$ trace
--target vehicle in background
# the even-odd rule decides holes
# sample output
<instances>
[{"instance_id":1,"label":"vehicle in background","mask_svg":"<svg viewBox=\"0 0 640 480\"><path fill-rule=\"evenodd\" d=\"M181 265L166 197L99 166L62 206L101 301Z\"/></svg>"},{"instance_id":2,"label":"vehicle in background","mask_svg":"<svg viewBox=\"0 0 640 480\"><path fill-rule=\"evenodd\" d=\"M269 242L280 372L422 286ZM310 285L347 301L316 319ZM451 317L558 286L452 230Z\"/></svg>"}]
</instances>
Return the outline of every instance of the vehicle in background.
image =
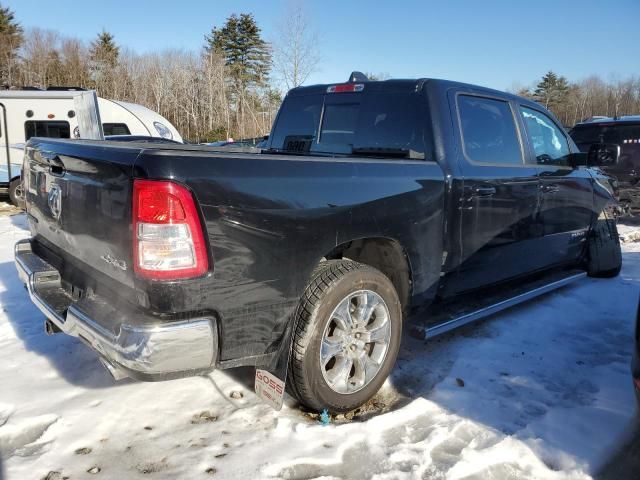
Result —
<instances>
[{"instance_id":1,"label":"vehicle in background","mask_svg":"<svg viewBox=\"0 0 640 480\"><path fill-rule=\"evenodd\" d=\"M365 403L377 392L394 366L407 315L421 310L421 338L431 338L587 276L613 277L621 270L621 250L615 221L609 211L615 203L608 177L598 166L618 161L618 145L593 145L587 155L580 152L551 113L530 100L482 87L435 79L367 81L362 74L352 74L348 83L299 87L287 93L265 148L249 154L229 147L161 145L33 138L26 147L24 183L31 238L16 243L15 263L33 301L46 316L46 330L80 337L97 352L115 378L129 376L143 380L161 380L239 366L257 366L255 391L278 409L286 385L302 404L317 411L345 412Z\"/></svg>"},{"instance_id":2,"label":"vehicle in background","mask_svg":"<svg viewBox=\"0 0 640 480\"><path fill-rule=\"evenodd\" d=\"M184 143L174 140L160 137L156 137L141 135L109 135L105 136L105 140L111 141L126 142L151 143L180 144Z\"/></svg>"},{"instance_id":3,"label":"vehicle in background","mask_svg":"<svg viewBox=\"0 0 640 480\"><path fill-rule=\"evenodd\" d=\"M201 144L207 146L212 147L221 147L229 145L235 143L232 141L222 140L224 141L218 141L205 143Z\"/></svg>"},{"instance_id":4,"label":"vehicle in background","mask_svg":"<svg viewBox=\"0 0 640 480\"><path fill-rule=\"evenodd\" d=\"M264 136L252 138L237 140L220 141L205 143L203 145L214 147L246 147L261 148L265 147L269 136L265 134Z\"/></svg>"},{"instance_id":5,"label":"vehicle in background","mask_svg":"<svg viewBox=\"0 0 640 480\"><path fill-rule=\"evenodd\" d=\"M602 117L595 117L577 124L570 130L569 134L582 152L587 152L592 144L603 143L618 144L621 150L618 164L603 168L606 172L616 177L620 207L624 212L629 213L640 210L640 115L636 116L625 116L616 118Z\"/></svg>"},{"instance_id":6,"label":"vehicle in background","mask_svg":"<svg viewBox=\"0 0 640 480\"><path fill-rule=\"evenodd\" d=\"M11 202L18 205L22 196L20 177L25 143L32 137L65 138L85 138L78 126L78 120L74 107L74 99L83 89L68 87L52 87L46 90L31 89L21 90L0 90L0 194L9 195ZM159 114L141 105L106 99L98 97L98 107L104 135L138 135L182 142L181 136L172 124Z\"/></svg>"}]
</instances>

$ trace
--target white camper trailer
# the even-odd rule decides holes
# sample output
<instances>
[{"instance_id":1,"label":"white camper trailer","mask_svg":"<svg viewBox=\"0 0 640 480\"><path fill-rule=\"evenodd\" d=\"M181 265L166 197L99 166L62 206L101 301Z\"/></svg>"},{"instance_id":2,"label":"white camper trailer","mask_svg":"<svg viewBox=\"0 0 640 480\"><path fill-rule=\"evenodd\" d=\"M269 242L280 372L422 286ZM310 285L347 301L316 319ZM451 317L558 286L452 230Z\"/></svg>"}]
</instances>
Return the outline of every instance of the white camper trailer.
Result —
<instances>
[{"instance_id":1,"label":"white camper trailer","mask_svg":"<svg viewBox=\"0 0 640 480\"><path fill-rule=\"evenodd\" d=\"M25 143L32 137L73 138L87 138L79 128L74 99L86 91L79 89L52 89L48 90L0 90L0 194L9 195L13 203L17 203L20 193L20 177ZM98 98L99 116L105 136L118 135L130 135L156 137L182 142L181 136L172 124L159 114L143 106L126 102Z\"/></svg>"}]
</instances>

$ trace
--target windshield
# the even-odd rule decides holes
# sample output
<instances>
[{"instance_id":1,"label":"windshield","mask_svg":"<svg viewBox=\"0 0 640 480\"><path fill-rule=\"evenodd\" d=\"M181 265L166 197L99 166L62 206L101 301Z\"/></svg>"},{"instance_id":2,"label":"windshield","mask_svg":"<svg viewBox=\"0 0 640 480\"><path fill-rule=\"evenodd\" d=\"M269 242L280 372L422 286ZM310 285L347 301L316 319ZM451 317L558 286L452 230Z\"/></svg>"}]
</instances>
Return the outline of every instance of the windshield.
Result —
<instances>
[{"instance_id":1,"label":"windshield","mask_svg":"<svg viewBox=\"0 0 640 480\"><path fill-rule=\"evenodd\" d=\"M611 143L622 145L629 143L635 143L640 141L640 124L632 124L628 125L622 124L594 124L590 125L582 125L576 127L569 133L576 144Z\"/></svg>"},{"instance_id":2,"label":"windshield","mask_svg":"<svg viewBox=\"0 0 640 480\"><path fill-rule=\"evenodd\" d=\"M394 157L416 159L424 159L427 145L426 99L422 94L411 92L359 92L353 93L297 95L287 97L280 112L271 137L270 150L293 154L352 155L372 157Z\"/></svg>"}]
</instances>

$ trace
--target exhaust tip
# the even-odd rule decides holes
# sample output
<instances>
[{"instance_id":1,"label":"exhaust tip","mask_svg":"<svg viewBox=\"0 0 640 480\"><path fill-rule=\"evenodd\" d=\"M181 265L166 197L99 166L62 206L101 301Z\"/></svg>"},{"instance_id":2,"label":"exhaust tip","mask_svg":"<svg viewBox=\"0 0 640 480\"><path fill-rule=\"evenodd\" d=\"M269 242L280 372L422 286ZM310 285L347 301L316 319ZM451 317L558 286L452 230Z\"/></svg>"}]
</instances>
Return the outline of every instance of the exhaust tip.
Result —
<instances>
[{"instance_id":1,"label":"exhaust tip","mask_svg":"<svg viewBox=\"0 0 640 480\"><path fill-rule=\"evenodd\" d=\"M111 375L115 381L118 381L128 377L128 376L124 371L117 367L107 360L103 358L100 358L100 362Z\"/></svg>"}]
</instances>

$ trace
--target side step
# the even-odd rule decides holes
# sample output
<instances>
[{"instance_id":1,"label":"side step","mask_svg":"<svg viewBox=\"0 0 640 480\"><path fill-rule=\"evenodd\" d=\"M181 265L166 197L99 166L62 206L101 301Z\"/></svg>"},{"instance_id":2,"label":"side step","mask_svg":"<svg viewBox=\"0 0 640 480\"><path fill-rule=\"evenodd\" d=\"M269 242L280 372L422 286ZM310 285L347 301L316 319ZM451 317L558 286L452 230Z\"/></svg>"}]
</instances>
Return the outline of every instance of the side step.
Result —
<instances>
[{"instance_id":1,"label":"side step","mask_svg":"<svg viewBox=\"0 0 640 480\"><path fill-rule=\"evenodd\" d=\"M484 295L479 299L479 294L474 297L465 296L463 301L453 303L443 306L435 311L432 309L419 315L420 318L411 321L412 334L417 337L430 338L445 333L462 326L479 320L567 285L586 276L586 271L575 271L565 272L531 282L515 286L509 286L508 292L511 296L507 297L503 294ZM426 316L428 321L420 320Z\"/></svg>"}]
</instances>

